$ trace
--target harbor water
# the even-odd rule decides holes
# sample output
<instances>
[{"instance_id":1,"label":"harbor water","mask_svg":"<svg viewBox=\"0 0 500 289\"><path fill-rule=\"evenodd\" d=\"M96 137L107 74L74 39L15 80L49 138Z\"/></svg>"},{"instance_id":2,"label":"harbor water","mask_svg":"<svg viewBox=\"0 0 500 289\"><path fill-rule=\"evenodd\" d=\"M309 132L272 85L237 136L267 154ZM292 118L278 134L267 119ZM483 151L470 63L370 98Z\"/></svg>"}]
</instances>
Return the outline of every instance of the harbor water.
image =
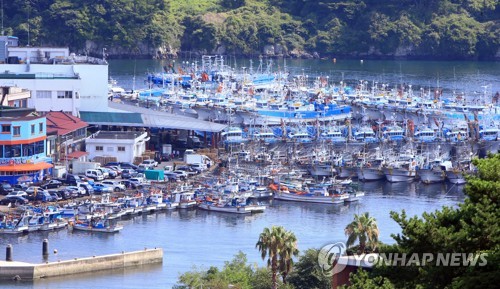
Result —
<instances>
[{"instance_id":1,"label":"harbor water","mask_svg":"<svg viewBox=\"0 0 500 289\"><path fill-rule=\"evenodd\" d=\"M259 235L266 226L280 225L296 233L299 249L318 248L332 242L345 241L344 227L353 220L354 214L368 212L377 219L381 242L394 243L390 235L400 233L400 227L389 217L390 211L400 212L405 209L409 217L437 210L444 206L456 206L464 200L463 187L447 184L439 184L370 182L360 184L360 188L367 194L358 202L347 205L312 204L276 201L264 212L248 216L241 216L196 210L178 210L145 215L122 220L123 230L115 234L96 234L75 231L37 232L19 236L0 235L0 249L3 253L7 244L13 244L13 260L37 263L44 261L42 254L42 242L46 237L49 241L49 261L53 261L158 247L162 247L164 251L164 264L123 270L77 275L40 280L0 283L0 288L172 288L180 274L196 267L222 266L240 251L246 253L250 262L261 266L265 264L255 246ZM360 81L386 83L392 86L404 83L431 89L441 87L445 93L462 92L471 95L484 95L486 90L490 96L500 90L500 62L461 62L403 61L345 60L337 59L335 64L329 60L275 60L272 66L273 72L287 67L291 74L303 74L312 80L316 77L328 76L329 82L338 84L341 80L353 86ZM161 72L168 61L140 60L110 60L109 75L125 90L147 88L146 78L148 73ZM233 67L249 69L249 60L234 60L225 62ZM195 59L178 59L177 65L192 66ZM258 60L253 62L253 70L258 71Z\"/></svg>"},{"instance_id":2,"label":"harbor water","mask_svg":"<svg viewBox=\"0 0 500 289\"><path fill-rule=\"evenodd\" d=\"M409 216L435 211L444 206L455 206L464 201L463 187L446 184L425 185L420 183L403 183L371 182L360 184L360 189L367 193L360 202L343 205L314 204L276 201L263 213L244 216L196 210L178 210L139 216L122 220L125 229L115 234L96 234L74 231L36 232L20 236L0 236L2 245L12 244L14 248L14 261L42 262L42 242L45 238L49 239L50 254L49 261L65 260L74 258L159 247L164 248L164 261L162 265L105 272L90 275L86 274L37 280L33 282L24 281L1 284L2 288L12 287L17 288L171 288L176 282L179 274L197 267L221 266L239 251L246 253L250 262L262 266L266 266L255 246L259 235L266 226L281 225L295 233L298 239L299 249L318 248L331 242L345 241L344 227L352 221L354 214L368 212L377 219L380 230L380 241L393 244L392 234L400 232L400 228L389 216L390 211L401 212L404 208ZM57 254L52 253L57 248Z\"/></svg>"}]
</instances>

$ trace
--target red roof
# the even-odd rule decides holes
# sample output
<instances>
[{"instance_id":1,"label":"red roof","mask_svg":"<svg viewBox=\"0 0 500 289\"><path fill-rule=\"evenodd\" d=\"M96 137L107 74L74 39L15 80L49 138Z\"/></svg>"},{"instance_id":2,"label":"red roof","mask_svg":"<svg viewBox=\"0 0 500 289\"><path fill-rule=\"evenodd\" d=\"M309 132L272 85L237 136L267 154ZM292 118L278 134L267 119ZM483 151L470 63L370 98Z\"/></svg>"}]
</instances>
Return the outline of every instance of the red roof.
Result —
<instances>
[{"instance_id":1,"label":"red roof","mask_svg":"<svg viewBox=\"0 0 500 289\"><path fill-rule=\"evenodd\" d=\"M76 117L66 113L61 112L52 111L46 114L47 126L47 134L51 134L64 135L68 134L81 128L87 127L88 125L87 123Z\"/></svg>"},{"instance_id":2,"label":"red roof","mask_svg":"<svg viewBox=\"0 0 500 289\"><path fill-rule=\"evenodd\" d=\"M68 160L77 159L81 157L89 154L88 152L80 151L75 151L69 154L62 158Z\"/></svg>"}]
</instances>

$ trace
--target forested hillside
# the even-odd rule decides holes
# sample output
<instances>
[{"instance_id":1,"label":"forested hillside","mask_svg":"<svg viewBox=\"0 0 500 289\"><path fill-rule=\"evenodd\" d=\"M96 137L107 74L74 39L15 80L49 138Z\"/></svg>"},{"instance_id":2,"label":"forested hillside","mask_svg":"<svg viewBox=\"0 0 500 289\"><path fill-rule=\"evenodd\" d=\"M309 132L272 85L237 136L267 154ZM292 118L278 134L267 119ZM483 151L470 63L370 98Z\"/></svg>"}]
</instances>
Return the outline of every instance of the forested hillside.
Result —
<instances>
[{"instance_id":1,"label":"forested hillside","mask_svg":"<svg viewBox=\"0 0 500 289\"><path fill-rule=\"evenodd\" d=\"M98 54L105 46L111 57L158 57L173 56L182 51L242 55L283 55L297 57L394 57L448 59L483 59L500 58L500 5L498 0L84 0L3 0L5 34L18 36L22 45L50 45L67 46L80 53Z\"/></svg>"}]
</instances>

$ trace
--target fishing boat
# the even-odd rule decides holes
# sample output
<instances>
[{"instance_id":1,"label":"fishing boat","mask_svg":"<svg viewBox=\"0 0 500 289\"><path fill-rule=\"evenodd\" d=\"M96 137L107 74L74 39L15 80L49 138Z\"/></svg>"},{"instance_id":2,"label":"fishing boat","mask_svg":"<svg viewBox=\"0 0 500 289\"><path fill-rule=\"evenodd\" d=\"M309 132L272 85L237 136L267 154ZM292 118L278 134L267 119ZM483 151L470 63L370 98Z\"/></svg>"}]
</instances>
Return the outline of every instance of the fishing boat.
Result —
<instances>
[{"instance_id":1,"label":"fishing boat","mask_svg":"<svg viewBox=\"0 0 500 289\"><path fill-rule=\"evenodd\" d=\"M222 135L224 139L224 143L229 144L239 144L247 142L249 140L243 135L243 131L241 128L232 126L234 127L229 127L227 131L224 132L220 135Z\"/></svg>"},{"instance_id":2,"label":"fishing boat","mask_svg":"<svg viewBox=\"0 0 500 289\"><path fill-rule=\"evenodd\" d=\"M378 140L373 130L370 126L361 126L360 128L355 131L353 135L355 140L358 142L367 143L373 143L378 142Z\"/></svg>"},{"instance_id":3,"label":"fishing boat","mask_svg":"<svg viewBox=\"0 0 500 289\"><path fill-rule=\"evenodd\" d=\"M275 184L271 184L270 188L274 193L274 199L288 201L292 201L314 203L337 204L342 204L349 196L349 194L338 190L330 191L326 188L320 188L306 189L306 191L290 190L286 187L278 189L278 186Z\"/></svg>"},{"instance_id":4,"label":"fishing boat","mask_svg":"<svg viewBox=\"0 0 500 289\"><path fill-rule=\"evenodd\" d=\"M186 209L193 208L197 206L197 203L194 192L188 192L190 191L186 192L180 192L175 194L175 202L179 203L179 208L182 209Z\"/></svg>"},{"instance_id":5,"label":"fishing boat","mask_svg":"<svg viewBox=\"0 0 500 289\"><path fill-rule=\"evenodd\" d=\"M363 192L356 192L352 191L347 193L348 195L348 197L344 199L344 202L347 203L359 201L363 196L364 198L365 193Z\"/></svg>"},{"instance_id":6,"label":"fishing boat","mask_svg":"<svg viewBox=\"0 0 500 289\"><path fill-rule=\"evenodd\" d=\"M417 158L411 153L404 154L400 154L397 160L390 162L388 162L389 164L383 168L383 170L387 180L390 182L410 182L414 181L417 175L416 170L418 165L417 162Z\"/></svg>"},{"instance_id":7,"label":"fishing boat","mask_svg":"<svg viewBox=\"0 0 500 289\"><path fill-rule=\"evenodd\" d=\"M198 208L209 211L222 212L226 213L241 214L249 214L259 212L263 212L267 207L263 205L258 205L250 204L243 198L238 197L226 198L223 197L219 199L215 200L208 196L206 196L204 201L198 204Z\"/></svg>"},{"instance_id":8,"label":"fishing boat","mask_svg":"<svg viewBox=\"0 0 500 289\"><path fill-rule=\"evenodd\" d=\"M10 216L4 216L3 220L0 223L0 234L19 234L23 233L28 232L29 229L28 224L28 217L23 215L24 216L22 216L18 218L13 218Z\"/></svg>"},{"instance_id":9,"label":"fishing boat","mask_svg":"<svg viewBox=\"0 0 500 289\"><path fill-rule=\"evenodd\" d=\"M123 226L116 224L111 224L109 220L105 218L101 218L92 218L88 220L83 221L79 220L72 223L72 229L77 230L93 232L108 233L113 233L118 232L123 229Z\"/></svg>"}]
</instances>

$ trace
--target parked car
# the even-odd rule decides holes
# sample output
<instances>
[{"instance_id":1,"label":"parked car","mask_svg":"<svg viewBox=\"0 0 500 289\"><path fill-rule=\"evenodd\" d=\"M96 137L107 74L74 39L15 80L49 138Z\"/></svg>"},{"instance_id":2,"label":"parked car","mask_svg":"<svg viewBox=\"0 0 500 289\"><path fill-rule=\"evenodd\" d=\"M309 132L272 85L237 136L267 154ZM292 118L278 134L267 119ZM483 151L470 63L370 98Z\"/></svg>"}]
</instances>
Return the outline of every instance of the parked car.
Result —
<instances>
[{"instance_id":1,"label":"parked car","mask_svg":"<svg viewBox=\"0 0 500 289\"><path fill-rule=\"evenodd\" d=\"M92 195L94 192L94 190L91 184L87 183L79 183L78 185L79 187L84 189L85 190L85 194L88 195Z\"/></svg>"},{"instance_id":2,"label":"parked car","mask_svg":"<svg viewBox=\"0 0 500 289\"><path fill-rule=\"evenodd\" d=\"M13 187L7 182L4 182L0 183L0 194L5 195L6 195L14 191Z\"/></svg>"},{"instance_id":3,"label":"parked car","mask_svg":"<svg viewBox=\"0 0 500 289\"><path fill-rule=\"evenodd\" d=\"M124 185L126 189L136 189L138 185L137 183L133 182L128 179L127 180L123 180L119 182Z\"/></svg>"},{"instance_id":4,"label":"parked car","mask_svg":"<svg viewBox=\"0 0 500 289\"><path fill-rule=\"evenodd\" d=\"M48 193L48 191L41 189L40 190L36 189L36 195L33 190L33 194L28 193L28 195L27 199L31 201L52 202L53 200L52 196Z\"/></svg>"},{"instance_id":5,"label":"parked car","mask_svg":"<svg viewBox=\"0 0 500 289\"><path fill-rule=\"evenodd\" d=\"M188 175L185 171L181 170L176 170L172 172L175 174L177 174L180 179L185 179L189 176Z\"/></svg>"},{"instance_id":6,"label":"parked car","mask_svg":"<svg viewBox=\"0 0 500 289\"><path fill-rule=\"evenodd\" d=\"M131 178L133 174L138 173L133 169L123 169L122 171L122 175L121 175L123 179L127 179Z\"/></svg>"},{"instance_id":7,"label":"parked car","mask_svg":"<svg viewBox=\"0 0 500 289\"><path fill-rule=\"evenodd\" d=\"M6 195L6 197L19 196L26 198L29 195L24 191L14 191Z\"/></svg>"},{"instance_id":8,"label":"parked car","mask_svg":"<svg viewBox=\"0 0 500 289\"><path fill-rule=\"evenodd\" d=\"M19 183L14 185L11 187L15 190L13 191L26 191L27 188L29 188L29 185L25 183Z\"/></svg>"},{"instance_id":9,"label":"parked car","mask_svg":"<svg viewBox=\"0 0 500 289\"><path fill-rule=\"evenodd\" d=\"M126 162L121 162L119 166L121 167L119 168L126 169L132 169L136 170L137 168L137 166L133 164Z\"/></svg>"},{"instance_id":10,"label":"parked car","mask_svg":"<svg viewBox=\"0 0 500 289\"><path fill-rule=\"evenodd\" d=\"M198 172L199 173L200 173L206 170L207 169L207 165L202 163L192 163L194 164L190 164L189 167L194 170Z\"/></svg>"},{"instance_id":11,"label":"parked car","mask_svg":"<svg viewBox=\"0 0 500 289\"><path fill-rule=\"evenodd\" d=\"M76 191L78 195L78 197L83 196L86 194L86 190L82 187L78 186L69 186L65 188L68 190L75 191Z\"/></svg>"},{"instance_id":12,"label":"parked car","mask_svg":"<svg viewBox=\"0 0 500 289\"><path fill-rule=\"evenodd\" d=\"M142 160L144 161L140 164L143 165L144 165L152 169L153 169L153 168L158 166L158 162L153 159L148 159L146 160Z\"/></svg>"},{"instance_id":13,"label":"parked car","mask_svg":"<svg viewBox=\"0 0 500 289\"><path fill-rule=\"evenodd\" d=\"M74 189L71 189L65 188L61 190L59 190L59 192L64 199L77 198L79 197L79 191Z\"/></svg>"},{"instance_id":14,"label":"parked car","mask_svg":"<svg viewBox=\"0 0 500 289\"><path fill-rule=\"evenodd\" d=\"M41 186L43 189L58 188L62 185L62 182L58 180L49 180L49 181L45 183L42 185Z\"/></svg>"},{"instance_id":15,"label":"parked car","mask_svg":"<svg viewBox=\"0 0 500 289\"><path fill-rule=\"evenodd\" d=\"M122 170L119 166L118 166L107 166L105 167L116 172L118 177L119 175L120 177Z\"/></svg>"},{"instance_id":16,"label":"parked car","mask_svg":"<svg viewBox=\"0 0 500 289\"><path fill-rule=\"evenodd\" d=\"M104 167L108 167L113 166L119 167L120 165L120 163L118 162L109 162L105 164Z\"/></svg>"},{"instance_id":17,"label":"parked car","mask_svg":"<svg viewBox=\"0 0 500 289\"><path fill-rule=\"evenodd\" d=\"M108 185L108 186L112 187L115 192L121 191L125 191L126 189L125 185L121 184L119 181L115 181L107 180L106 181L102 181L102 184Z\"/></svg>"},{"instance_id":18,"label":"parked car","mask_svg":"<svg viewBox=\"0 0 500 289\"><path fill-rule=\"evenodd\" d=\"M168 171L165 171L164 173L165 179L168 179L168 181L177 181L180 177L176 174L172 172Z\"/></svg>"},{"instance_id":19,"label":"parked car","mask_svg":"<svg viewBox=\"0 0 500 289\"><path fill-rule=\"evenodd\" d=\"M152 168L146 165L142 164L141 164L139 165L138 165L136 170L138 173L142 173L146 171L147 170L153 169Z\"/></svg>"},{"instance_id":20,"label":"parked car","mask_svg":"<svg viewBox=\"0 0 500 289\"><path fill-rule=\"evenodd\" d=\"M70 174L64 174L62 179L61 180L64 184L69 185L75 185L79 182L81 182L81 180L79 176L78 175Z\"/></svg>"},{"instance_id":21,"label":"parked car","mask_svg":"<svg viewBox=\"0 0 500 289\"><path fill-rule=\"evenodd\" d=\"M50 196L53 198L53 201L60 201L64 199L61 194L57 191L49 191Z\"/></svg>"},{"instance_id":22,"label":"parked car","mask_svg":"<svg viewBox=\"0 0 500 289\"><path fill-rule=\"evenodd\" d=\"M110 175L108 169L101 167L95 169L99 171L102 173L104 179L106 179L110 178Z\"/></svg>"},{"instance_id":23,"label":"parked car","mask_svg":"<svg viewBox=\"0 0 500 289\"><path fill-rule=\"evenodd\" d=\"M93 185L94 193L96 194L111 193L113 192L113 188L109 186L100 183L96 183Z\"/></svg>"},{"instance_id":24,"label":"parked car","mask_svg":"<svg viewBox=\"0 0 500 289\"><path fill-rule=\"evenodd\" d=\"M85 176L94 180L95 181L102 181L104 178L104 176L100 170L94 169L87 169L85 172Z\"/></svg>"},{"instance_id":25,"label":"parked car","mask_svg":"<svg viewBox=\"0 0 500 289\"><path fill-rule=\"evenodd\" d=\"M30 187L25 190L25 192L29 195L33 195L36 191L37 193L40 192L44 192L46 191L42 188L38 186L30 186Z\"/></svg>"},{"instance_id":26,"label":"parked car","mask_svg":"<svg viewBox=\"0 0 500 289\"><path fill-rule=\"evenodd\" d=\"M28 203L29 201L29 200L23 197L19 196L8 196L10 197L6 197L1 200L0 201L0 205L8 205L10 204L15 206L18 205L23 205Z\"/></svg>"}]
</instances>

